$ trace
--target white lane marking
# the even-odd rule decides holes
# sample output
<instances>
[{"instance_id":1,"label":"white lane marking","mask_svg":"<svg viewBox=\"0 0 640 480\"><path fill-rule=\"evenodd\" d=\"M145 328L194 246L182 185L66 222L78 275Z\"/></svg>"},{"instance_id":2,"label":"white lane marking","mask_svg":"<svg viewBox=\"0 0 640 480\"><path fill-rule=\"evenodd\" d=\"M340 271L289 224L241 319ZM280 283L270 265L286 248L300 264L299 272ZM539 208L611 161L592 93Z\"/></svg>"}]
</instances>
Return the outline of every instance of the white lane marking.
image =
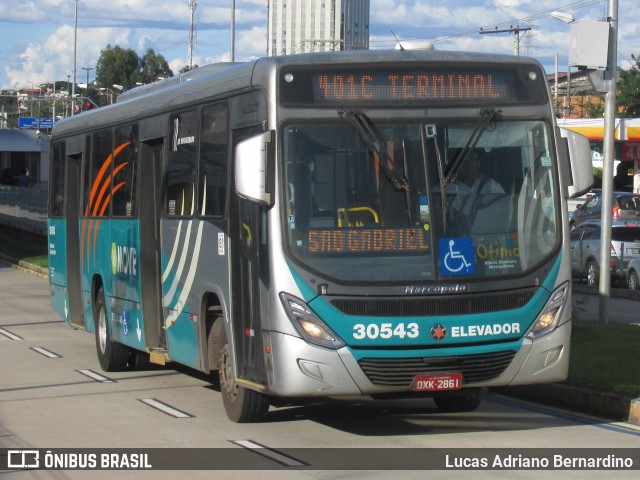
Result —
<instances>
[{"instance_id":1,"label":"white lane marking","mask_svg":"<svg viewBox=\"0 0 640 480\"><path fill-rule=\"evenodd\" d=\"M307 466L308 464L294 459L284 454L277 452L277 451L257 443L250 440L234 440L231 442L254 452L288 467L298 467Z\"/></svg>"},{"instance_id":2,"label":"white lane marking","mask_svg":"<svg viewBox=\"0 0 640 480\"><path fill-rule=\"evenodd\" d=\"M1 334L8 338L12 340L23 340L23 338L8 331L2 328L0 328L0 334Z\"/></svg>"},{"instance_id":3,"label":"white lane marking","mask_svg":"<svg viewBox=\"0 0 640 480\"><path fill-rule=\"evenodd\" d=\"M150 398L140 399L141 402L168 415L172 416L176 418L191 418L194 416L179 410L158 400Z\"/></svg>"},{"instance_id":4,"label":"white lane marking","mask_svg":"<svg viewBox=\"0 0 640 480\"><path fill-rule=\"evenodd\" d=\"M91 370L83 369L79 370L76 371L92 379L102 383L113 383L116 381L114 380L109 378L101 375Z\"/></svg>"},{"instance_id":5,"label":"white lane marking","mask_svg":"<svg viewBox=\"0 0 640 480\"><path fill-rule=\"evenodd\" d=\"M62 358L57 354L46 349L42 347L32 347L31 349L49 358Z\"/></svg>"}]
</instances>

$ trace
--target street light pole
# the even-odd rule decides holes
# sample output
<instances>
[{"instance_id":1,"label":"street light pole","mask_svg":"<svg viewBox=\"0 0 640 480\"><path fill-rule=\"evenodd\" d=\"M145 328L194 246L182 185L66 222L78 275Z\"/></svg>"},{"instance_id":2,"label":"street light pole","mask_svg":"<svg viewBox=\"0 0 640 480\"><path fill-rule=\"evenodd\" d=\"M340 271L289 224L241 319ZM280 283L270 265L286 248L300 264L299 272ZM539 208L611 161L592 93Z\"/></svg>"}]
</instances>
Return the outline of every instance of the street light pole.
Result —
<instances>
[{"instance_id":1,"label":"street light pole","mask_svg":"<svg viewBox=\"0 0 640 480\"><path fill-rule=\"evenodd\" d=\"M235 10L236 8L235 4L235 0L231 0L231 15L230 34L231 38L230 39L230 61L235 63Z\"/></svg>"},{"instance_id":2,"label":"street light pole","mask_svg":"<svg viewBox=\"0 0 640 480\"><path fill-rule=\"evenodd\" d=\"M601 265L599 283L599 319L606 326L609 322L611 272L610 268L611 256L611 228L612 220L611 216L613 184L613 171L615 148L614 142L615 128L616 94L617 62L618 12L618 0L608 0L609 40L607 62L607 68L605 72L605 106L603 152L602 206L601 227L601 243L600 247Z\"/></svg>"},{"instance_id":3,"label":"street light pole","mask_svg":"<svg viewBox=\"0 0 640 480\"><path fill-rule=\"evenodd\" d=\"M75 88L77 72L76 73L77 67L76 63L77 61L77 34L78 12L78 0L75 0L75 16L74 39L74 49L73 72L73 79L74 81L72 85L71 115L74 115L75 111Z\"/></svg>"}]
</instances>

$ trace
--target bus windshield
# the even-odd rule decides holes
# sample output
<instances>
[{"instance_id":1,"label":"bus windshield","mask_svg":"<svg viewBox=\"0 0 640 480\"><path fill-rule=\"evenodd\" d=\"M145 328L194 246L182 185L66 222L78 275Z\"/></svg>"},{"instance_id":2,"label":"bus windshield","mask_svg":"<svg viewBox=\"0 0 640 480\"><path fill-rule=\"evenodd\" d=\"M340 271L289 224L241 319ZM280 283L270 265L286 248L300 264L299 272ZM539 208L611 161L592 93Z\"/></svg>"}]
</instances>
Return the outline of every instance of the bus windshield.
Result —
<instances>
[{"instance_id":1,"label":"bus windshield","mask_svg":"<svg viewBox=\"0 0 640 480\"><path fill-rule=\"evenodd\" d=\"M505 121L493 112L478 119L429 123L374 123L362 113L341 116L335 122L290 124L284 127L283 142L287 244L288 250L297 262L336 282L422 281L518 275L535 267L560 246L559 201L548 125L542 121Z\"/></svg>"}]
</instances>

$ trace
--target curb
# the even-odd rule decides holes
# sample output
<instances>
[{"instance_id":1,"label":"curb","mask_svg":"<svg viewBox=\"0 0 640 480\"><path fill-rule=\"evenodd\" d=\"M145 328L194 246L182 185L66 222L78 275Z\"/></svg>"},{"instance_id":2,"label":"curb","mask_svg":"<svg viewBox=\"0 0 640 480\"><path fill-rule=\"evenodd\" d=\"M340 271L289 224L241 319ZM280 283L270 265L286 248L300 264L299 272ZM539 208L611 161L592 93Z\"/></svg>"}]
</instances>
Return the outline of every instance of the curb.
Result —
<instances>
[{"instance_id":1,"label":"curb","mask_svg":"<svg viewBox=\"0 0 640 480\"><path fill-rule=\"evenodd\" d=\"M37 276L44 279L48 279L49 273L48 268L44 268L30 263L22 260L18 260L4 254L0 253L0 262L18 270Z\"/></svg>"},{"instance_id":2,"label":"curb","mask_svg":"<svg viewBox=\"0 0 640 480\"><path fill-rule=\"evenodd\" d=\"M554 383L550 384L541 384L510 387L500 387L492 389L497 392L506 395L543 404L594 415L616 421L621 421L640 426L640 398L619 395L572 386L564 384Z\"/></svg>"}]
</instances>

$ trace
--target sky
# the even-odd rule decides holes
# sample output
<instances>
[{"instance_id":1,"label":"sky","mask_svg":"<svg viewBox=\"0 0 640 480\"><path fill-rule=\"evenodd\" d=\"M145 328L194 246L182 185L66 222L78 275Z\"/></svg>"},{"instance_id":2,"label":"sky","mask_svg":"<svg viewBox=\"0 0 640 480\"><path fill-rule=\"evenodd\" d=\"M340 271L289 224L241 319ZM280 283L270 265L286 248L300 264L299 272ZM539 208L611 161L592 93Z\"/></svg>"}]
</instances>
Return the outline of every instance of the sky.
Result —
<instances>
[{"instance_id":1,"label":"sky","mask_svg":"<svg viewBox=\"0 0 640 480\"><path fill-rule=\"evenodd\" d=\"M75 12L77 4L77 83L93 82L95 74L94 68L102 50L108 45L134 49L140 57L150 48L164 56L175 74L188 63L189 13L188 0L0 0L0 89L17 89L66 80L73 75ZM556 54L560 71L566 71L570 26L552 17L551 12L560 11L572 14L576 20L603 20L607 14L608 0L370 0L370 49L394 48L396 38L431 40L437 50L475 51L514 54L514 35L510 33L479 34L480 30L507 30L515 26L532 29L520 32L520 54L537 58L549 73L554 73ZM230 38L231 0L198 0L195 14L196 42L194 48L194 63L201 65L230 60ZM235 61L245 61L266 55L267 35L267 0L235 0ZM638 0L618 0L618 65L627 69L631 64L631 54L640 55L640 6Z\"/></svg>"}]
</instances>

